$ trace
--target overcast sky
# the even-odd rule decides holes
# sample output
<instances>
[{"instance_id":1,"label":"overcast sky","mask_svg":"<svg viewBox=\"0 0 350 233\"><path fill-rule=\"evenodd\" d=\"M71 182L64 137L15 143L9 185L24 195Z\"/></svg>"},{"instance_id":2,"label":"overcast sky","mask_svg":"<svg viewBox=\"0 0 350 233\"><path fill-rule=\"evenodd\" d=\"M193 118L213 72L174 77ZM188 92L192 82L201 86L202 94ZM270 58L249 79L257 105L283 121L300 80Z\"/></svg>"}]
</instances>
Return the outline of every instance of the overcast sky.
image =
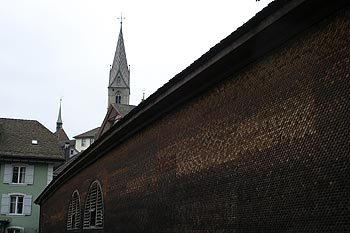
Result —
<instances>
[{"instance_id":1,"label":"overcast sky","mask_svg":"<svg viewBox=\"0 0 350 233\"><path fill-rule=\"evenodd\" d=\"M59 99L62 98L62 109L63 127L70 138L100 125L106 113L107 107L107 89L109 74L109 67L112 62L117 42L120 25L118 18L122 12L124 17L123 30L127 59L131 69L131 104L138 105L144 88L147 97L236 29L247 21L268 4L272 0L262 0L258 2L254 0L179 0L175 1L147 0L129 0L125 1L109 0L0 0L0 117L38 120L54 133L58 114Z\"/></svg>"}]
</instances>

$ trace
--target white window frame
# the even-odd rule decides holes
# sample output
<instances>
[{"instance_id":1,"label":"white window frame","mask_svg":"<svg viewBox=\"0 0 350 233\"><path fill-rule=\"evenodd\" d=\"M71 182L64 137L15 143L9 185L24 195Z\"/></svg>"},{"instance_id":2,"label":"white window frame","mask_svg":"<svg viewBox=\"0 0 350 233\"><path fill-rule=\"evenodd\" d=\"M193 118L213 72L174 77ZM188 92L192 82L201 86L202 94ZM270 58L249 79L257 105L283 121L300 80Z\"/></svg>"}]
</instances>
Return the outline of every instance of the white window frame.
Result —
<instances>
[{"instance_id":1,"label":"white window frame","mask_svg":"<svg viewBox=\"0 0 350 233\"><path fill-rule=\"evenodd\" d=\"M11 215L18 215L23 216L24 214L24 200L26 195L21 193L10 193L9 195L8 193L9 199L9 205L8 214ZM21 197L22 197L22 211L21 213L17 213L18 203L18 198ZM12 197L16 197L15 208L15 212L13 213L9 212L11 211L11 207L12 203L11 201Z\"/></svg>"},{"instance_id":2,"label":"white window frame","mask_svg":"<svg viewBox=\"0 0 350 233\"><path fill-rule=\"evenodd\" d=\"M26 169L27 166L22 164L12 164L12 169L11 184L26 184L25 179L27 167ZM18 172L17 181L14 182L14 173L15 175L14 170L16 168L18 168ZM20 170L24 170L23 172ZM22 177L21 175L22 173Z\"/></svg>"},{"instance_id":3,"label":"white window frame","mask_svg":"<svg viewBox=\"0 0 350 233\"><path fill-rule=\"evenodd\" d=\"M18 230L21 232L19 233L24 233L24 228L23 227L11 226L6 228L6 233L9 233L9 230L15 229L13 230Z\"/></svg>"},{"instance_id":4,"label":"white window frame","mask_svg":"<svg viewBox=\"0 0 350 233\"><path fill-rule=\"evenodd\" d=\"M11 193L5 194L7 193L2 193L1 196L1 203L0 214L14 216L28 216L32 214L32 200L33 196L31 195L27 195L24 193ZM15 207L15 211L14 213L10 213L11 207L11 197L15 196L22 196L23 198L22 214L17 212L18 203L18 199L17 197Z\"/></svg>"},{"instance_id":5,"label":"white window frame","mask_svg":"<svg viewBox=\"0 0 350 233\"><path fill-rule=\"evenodd\" d=\"M6 184L20 186L26 185L30 185L34 183L34 171L35 167L33 164L13 163L5 163L5 165L3 173L3 183ZM18 172L17 180L13 181L14 175L14 170L17 166L19 174ZM21 170L23 171L22 174L22 180L21 177Z\"/></svg>"}]
</instances>

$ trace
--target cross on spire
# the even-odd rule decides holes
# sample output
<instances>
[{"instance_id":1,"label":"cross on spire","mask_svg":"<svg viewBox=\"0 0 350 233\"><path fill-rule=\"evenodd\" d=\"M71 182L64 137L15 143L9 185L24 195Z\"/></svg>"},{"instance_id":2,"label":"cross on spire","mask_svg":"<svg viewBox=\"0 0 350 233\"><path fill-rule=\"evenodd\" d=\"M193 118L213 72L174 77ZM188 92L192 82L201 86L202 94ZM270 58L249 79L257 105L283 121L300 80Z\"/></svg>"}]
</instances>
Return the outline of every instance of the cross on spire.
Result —
<instances>
[{"instance_id":1,"label":"cross on spire","mask_svg":"<svg viewBox=\"0 0 350 233\"><path fill-rule=\"evenodd\" d=\"M121 12L121 16L116 19L119 19L120 20L120 24L122 24L124 18L125 19L127 18L123 17L122 13Z\"/></svg>"}]
</instances>

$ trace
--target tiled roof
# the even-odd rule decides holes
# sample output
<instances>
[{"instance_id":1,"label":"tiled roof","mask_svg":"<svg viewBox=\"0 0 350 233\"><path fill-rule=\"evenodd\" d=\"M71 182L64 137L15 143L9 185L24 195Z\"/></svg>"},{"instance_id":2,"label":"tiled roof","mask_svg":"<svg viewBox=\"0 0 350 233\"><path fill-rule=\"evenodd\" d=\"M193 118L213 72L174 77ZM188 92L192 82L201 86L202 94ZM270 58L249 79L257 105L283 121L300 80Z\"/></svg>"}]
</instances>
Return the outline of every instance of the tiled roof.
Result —
<instances>
[{"instance_id":1,"label":"tiled roof","mask_svg":"<svg viewBox=\"0 0 350 233\"><path fill-rule=\"evenodd\" d=\"M76 141L74 140L70 140L70 145L74 147L76 143Z\"/></svg>"},{"instance_id":2,"label":"tiled roof","mask_svg":"<svg viewBox=\"0 0 350 233\"><path fill-rule=\"evenodd\" d=\"M72 157L67 161L54 170L54 176L56 176L60 173L70 164L78 157L79 153L77 154Z\"/></svg>"},{"instance_id":3,"label":"tiled roof","mask_svg":"<svg viewBox=\"0 0 350 233\"><path fill-rule=\"evenodd\" d=\"M111 105L120 113L122 117L123 117L129 113L132 109L136 107L136 106L133 105L119 104L112 103Z\"/></svg>"},{"instance_id":4,"label":"tiled roof","mask_svg":"<svg viewBox=\"0 0 350 233\"><path fill-rule=\"evenodd\" d=\"M70 141L66 133L63 128L58 129L55 133L54 133L58 139L59 142L65 142L69 141L68 142Z\"/></svg>"},{"instance_id":5,"label":"tiled roof","mask_svg":"<svg viewBox=\"0 0 350 233\"><path fill-rule=\"evenodd\" d=\"M115 124L86 150L78 155L74 162L68 165L54 181L50 183L35 201L36 204L43 204L51 194L61 187L64 183L69 181L73 175L90 165L110 151L112 147L116 147L120 144L181 104L194 97L226 78L248 65L282 44L304 30L311 25L321 20L348 3L344 0L332 1L302 0L278 0L271 3L264 9L246 23L216 45L185 69L170 80ZM294 26L286 28L286 25ZM221 75L215 75L217 71Z\"/></svg>"},{"instance_id":6,"label":"tiled roof","mask_svg":"<svg viewBox=\"0 0 350 233\"><path fill-rule=\"evenodd\" d=\"M94 138L100 127L96 127L98 128L95 128L91 130L88 131L76 136L73 137L76 138Z\"/></svg>"},{"instance_id":7,"label":"tiled roof","mask_svg":"<svg viewBox=\"0 0 350 233\"><path fill-rule=\"evenodd\" d=\"M35 120L26 120L16 119L0 118L0 159L5 158L13 158L13 157L30 159L28 158L37 159L62 160L63 156L59 149L57 137L40 123ZM34 144L36 140L37 144Z\"/></svg>"}]
</instances>

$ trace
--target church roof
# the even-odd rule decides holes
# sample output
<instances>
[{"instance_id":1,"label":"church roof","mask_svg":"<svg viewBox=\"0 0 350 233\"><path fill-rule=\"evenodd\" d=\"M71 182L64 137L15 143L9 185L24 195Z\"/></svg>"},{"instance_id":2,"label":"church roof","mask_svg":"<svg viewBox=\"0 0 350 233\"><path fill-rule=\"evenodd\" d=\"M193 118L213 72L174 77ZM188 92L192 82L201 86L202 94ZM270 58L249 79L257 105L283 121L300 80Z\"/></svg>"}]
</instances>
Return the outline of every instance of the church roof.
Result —
<instances>
[{"instance_id":1,"label":"church roof","mask_svg":"<svg viewBox=\"0 0 350 233\"><path fill-rule=\"evenodd\" d=\"M65 148L63 147L68 144L68 145L72 145L71 142L73 140L70 140L65 131L63 128L58 128L56 132L54 134L57 138L59 147L61 148Z\"/></svg>"},{"instance_id":2,"label":"church roof","mask_svg":"<svg viewBox=\"0 0 350 233\"><path fill-rule=\"evenodd\" d=\"M124 85L129 88L129 70L127 62L123 36L122 27L121 25L117 44L117 45L113 62L110 72L109 83L108 87L115 85L115 82L114 82L117 77L119 72L120 72L120 76L123 80Z\"/></svg>"},{"instance_id":3,"label":"church roof","mask_svg":"<svg viewBox=\"0 0 350 233\"><path fill-rule=\"evenodd\" d=\"M35 120L28 120L16 119L0 118L0 159L9 159L18 158L29 159L52 160L63 160L63 156L60 150L59 150L57 137L40 123Z\"/></svg>"},{"instance_id":4,"label":"church roof","mask_svg":"<svg viewBox=\"0 0 350 233\"><path fill-rule=\"evenodd\" d=\"M99 138L99 137L107 131L119 120L126 115L133 109L137 106L132 105L118 104L113 103L109 105L107 112L99 130L96 135L95 139Z\"/></svg>"},{"instance_id":5,"label":"church roof","mask_svg":"<svg viewBox=\"0 0 350 233\"><path fill-rule=\"evenodd\" d=\"M63 128L60 128L54 133L58 139L59 142L68 142L70 141L69 138Z\"/></svg>"},{"instance_id":6,"label":"church roof","mask_svg":"<svg viewBox=\"0 0 350 233\"><path fill-rule=\"evenodd\" d=\"M75 162L66 167L54 181L50 183L34 202L40 205L56 190L78 172L92 164L102 157L113 148L121 144L138 132L167 114L189 100L196 97L229 77L233 77L236 73L275 49L316 23L348 4L347 0L324 1L312 0L275 0L246 23L216 45L185 69L179 73L163 86L123 117L87 149L76 158Z\"/></svg>"},{"instance_id":7,"label":"church roof","mask_svg":"<svg viewBox=\"0 0 350 233\"><path fill-rule=\"evenodd\" d=\"M111 104L113 108L117 110L117 111L121 116L122 117L123 117L129 113L132 109L136 107L135 105L118 104L117 104L113 103Z\"/></svg>"}]
</instances>

